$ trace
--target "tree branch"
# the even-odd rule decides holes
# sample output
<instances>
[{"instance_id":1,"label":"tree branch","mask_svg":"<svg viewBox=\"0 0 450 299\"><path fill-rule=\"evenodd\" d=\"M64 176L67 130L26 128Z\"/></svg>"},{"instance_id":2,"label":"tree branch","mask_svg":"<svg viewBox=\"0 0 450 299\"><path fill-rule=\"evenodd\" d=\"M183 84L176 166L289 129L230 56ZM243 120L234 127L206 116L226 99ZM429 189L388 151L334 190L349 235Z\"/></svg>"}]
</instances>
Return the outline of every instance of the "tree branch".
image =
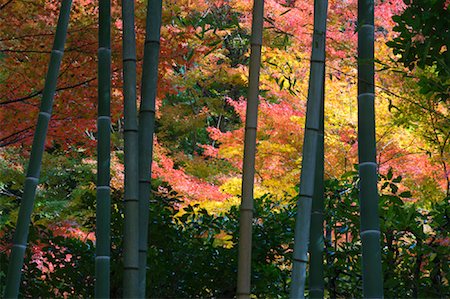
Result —
<instances>
[{"instance_id":1,"label":"tree branch","mask_svg":"<svg viewBox=\"0 0 450 299\"><path fill-rule=\"evenodd\" d=\"M7 2L1 5L0 6L0 10L4 9L7 5L11 3L13 0L8 0Z\"/></svg>"},{"instance_id":2,"label":"tree branch","mask_svg":"<svg viewBox=\"0 0 450 299\"><path fill-rule=\"evenodd\" d=\"M42 94L43 90L42 89L40 90L32 93L26 96L19 98L4 101L0 102L0 105L5 105L18 102L22 102L29 99L33 98L41 94ZM97 77L94 77L75 84L62 87L56 89L56 91L60 91L75 88L89 83L97 79Z\"/></svg>"}]
</instances>

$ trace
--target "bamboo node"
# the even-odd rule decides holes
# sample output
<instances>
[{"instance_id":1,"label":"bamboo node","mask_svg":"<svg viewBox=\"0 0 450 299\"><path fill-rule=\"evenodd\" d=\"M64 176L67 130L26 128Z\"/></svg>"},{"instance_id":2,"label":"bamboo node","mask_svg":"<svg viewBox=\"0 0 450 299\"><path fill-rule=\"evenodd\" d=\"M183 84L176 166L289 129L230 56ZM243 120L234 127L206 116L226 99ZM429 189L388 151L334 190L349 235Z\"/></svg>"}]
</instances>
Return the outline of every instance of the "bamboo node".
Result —
<instances>
[{"instance_id":1,"label":"bamboo node","mask_svg":"<svg viewBox=\"0 0 450 299\"><path fill-rule=\"evenodd\" d=\"M306 260L298 258L294 258L293 261L303 263L308 263L308 260Z\"/></svg>"},{"instance_id":2,"label":"bamboo node","mask_svg":"<svg viewBox=\"0 0 450 299\"><path fill-rule=\"evenodd\" d=\"M137 202L140 201L136 198L124 198L124 202Z\"/></svg>"},{"instance_id":3,"label":"bamboo node","mask_svg":"<svg viewBox=\"0 0 450 299\"><path fill-rule=\"evenodd\" d=\"M359 28L359 29L368 28L374 30L374 25L370 24L362 24Z\"/></svg>"},{"instance_id":4,"label":"bamboo node","mask_svg":"<svg viewBox=\"0 0 450 299\"><path fill-rule=\"evenodd\" d=\"M27 180L37 183L39 179L39 178L32 176L27 176L26 179Z\"/></svg>"},{"instance_id":5,"label":"bamboo node","mask_svg":"<svg viewBox=\"0 0 450 299\"><path fill-rule=\"evenodd\" d=\"M143 113L148 113L155 114L156 112L157 111L153 108L149 108L151 109L140 109L140 111L138 112Z\"/></svg>"},{"instance_id":6,"label":"bamboo node","mask_svg":"<svg viewBox=\"0 0 450 299\"><path fill-rule=\"evenodd\" d=\"M26 249L26 245L19 244L15 244L11 247L21 248L22 249Z\"/></svg>"},{"instance_id":7,"label":"bamboo node","mask_svg":"<svg viewBox=\"0 0 450 299\"><path fill-rule=\"evenodd\" d=\"M364 230L366 231L361 231L360 235L362 236L368 234L375 234L379 235L382 233L378 230Z\"/></svg>"},{"instance_id":8,"label":"bamboo node","mask_svg":"<svg viewBox=\"0 0 450 299\"><path fill-rule=\"evenodd\" d=\"M95 260L110 260L110 256L97 256L96 255Z\"/></svg>"},{"instance_id":9,"label":"bamboo node","mask_svg":"<svg viewBox=\"0 0 450 299\"><path fill-rule=\"evenodd\" d=\"M361 97L375 97L375 94L373 93L362 93L358 95L358 99Z\"/></svg>"},{"instance_id":10,"label":"bamboo node","mask_svg":"<svg viewBox=\"0 0 450 299\"><path fill-rule=\"evenodd\" d=\"M38 115L41 115L49 119L51 116L51 114L47 112L43 111L42 111L38 113L40 114Z\"/></svg>"},{"instance_id":11,"label":"bamboo node","mask_svg":"<svg viewBox=\"0 0 450 299\"><path fill-rule=\"evenodd\" d=\"M317 128L310 127L306 127L306 130L310 130L315 132L319 132L319 129Z\"/></svg>"},{"instance_id":12,"label":"bamboo node","mask_svg":"<svg viewBox=\"0 0 450 299\"><path fill-rule=\"evenodd\" d=\"M108 190L109 192L110 188L109 186L108 186L97 186L97 190Z\"/></svg>"},{"instance_id":13,"label":"bamboo node","mask_svg":"<svg viewBox=\"0 0 450 299\"><path fill-rule=\"evenodd\" d=\"M150 44L155 44L160 45L160 41L159 39L157 40L147 40L145 41L145 45Z\"/></svg>"},{"instance_id":14,"label":"bamboo node","mask_svg":"<svg viewBox=\"0 0 450 299\"><path fill-rule=\"evenodd\" d=\"M53 54L59 55L63 55L63 51L56 49L54 49L50 52Z\"/></svg>"},{"instance_id":15,"label":"bamboo node","mask_svg":"<svg viewBox=\"0 0 450 299\"><path fill-rule=\"evenodd\" d=\"M359 163L359 167L363 166L361 167L369 166L378 167L378 164L376 162L372 162L368 161L367 162L363 162Z\"/></svg>"},{"instance_id":16,"label":"bamboo node","mask_svg":"<svg viewBox=\"0 0 450 299\"><path fill-rule=\"evenodd\" d=\"M104 51L111 52L111 49L106 47L99 47L98 50L98 52Z\"/></svg>"}]
</instances>

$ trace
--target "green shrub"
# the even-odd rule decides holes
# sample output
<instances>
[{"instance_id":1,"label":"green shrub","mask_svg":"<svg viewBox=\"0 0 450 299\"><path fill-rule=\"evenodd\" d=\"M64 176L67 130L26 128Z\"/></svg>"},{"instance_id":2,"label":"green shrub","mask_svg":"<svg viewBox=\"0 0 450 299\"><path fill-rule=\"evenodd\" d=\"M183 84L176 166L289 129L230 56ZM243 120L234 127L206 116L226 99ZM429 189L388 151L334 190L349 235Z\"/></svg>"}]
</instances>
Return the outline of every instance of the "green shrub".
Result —
<instances>
[{"instance_id":1,"label":"green shrub","mask_svg":"<svg viewBox=\"0 0 450 299\"><path fill-rule=\"evenodd\" d=\"M151 200L148 263L148 295L153 298L232 298L235 293L237 265L238 220L239 214L238 207L232 207L229 212L213 215L196 205L186 205L170 193L158 195L156 186ZM404 198L411 197L409 192L399 192L400 177L395 177L392 172L380 177L381 192L380 205L385 293L386 298L418 297L423 298L445 298L450 292L448 276L449 236L449 210L448 199L426 210L413 203L404 203ZM86 238L82 239L54 233L49 225L42 225L41 216L36 215L31 228L21 291L22 297L59 297L65 295L75 298L93 297L95 243ZM325 252L324 256L326 297L341 298L361 297L361 287L358 191L358 178L356 173L349 173L339 180L328 180L325 185ZM267 195L256 200L255 209L253 251L252 293L259 298L287 298L289 290L296 198L287 198L281 201ZM111 298L122 297L122 252L123 190L112 190L112 229ZM84 225L81 229L94 231L95 191L78 189L70 204L74 218ZM1 290L4 286L8 247L14 227L8 222L1 231L0 274ZM43 267L52 267L52 271L45 271ZM163 183L155 181L155 186Z\"/></svg>"}]
</instances>

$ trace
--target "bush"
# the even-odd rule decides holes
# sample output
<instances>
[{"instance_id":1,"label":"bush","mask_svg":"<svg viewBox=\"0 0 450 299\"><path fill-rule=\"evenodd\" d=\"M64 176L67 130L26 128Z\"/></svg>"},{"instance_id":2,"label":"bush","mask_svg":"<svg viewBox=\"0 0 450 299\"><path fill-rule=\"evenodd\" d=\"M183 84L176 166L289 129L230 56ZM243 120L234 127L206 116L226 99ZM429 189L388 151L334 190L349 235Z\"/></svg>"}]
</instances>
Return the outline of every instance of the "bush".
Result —
<instances>
[{"instance_id":1,"label":"bush","mask_svg":"<svg viewBox=\"0 0 450 299\"><path fill-rule=\"evenodd\" d=\"M214 215L197 205L186 205L174 196L158 194L154 189L150 213L147 291L151 298L197 298L201 297L230 298L235 294L237 263L238 222L239 212L238 207L233 207L226 213ZM381 218L383 261L385 280L385 296L396 298L414 297L431 298L444 298L449 292L448 273L449 240L448 231L450 214L448 200L432 206L428 211L413 203L404 203L402 198L412 196L407 192L399 192L400 177L394 177L391 172L381 178L380 214ZM34 219L30 234L21 292L22 297L63 297L84 298L93 297L95 242L68 234L61 234L60 226L43 226L38 219ZM340 180L330 180L326 182L325 199L325 252L324 256L326 297L341 298L360 297L362 292L359 230L358 179L355 173L349 173ZM296 198L290 198L280 201L268 195L255 200L253 252L252 292L257 298L287 298L289 290ZM122 297L122 247L123 195L121 190L115 190L112 194L112 230L111 297ZM14 228L8 223L2 231L0 261L0 278L4 283L7 259L7 249ZM78 210L94 211L95 198L90 190L76 204ZM94 225L90 217L85 225L93 231Z\"/></svg>"}]
</instances>

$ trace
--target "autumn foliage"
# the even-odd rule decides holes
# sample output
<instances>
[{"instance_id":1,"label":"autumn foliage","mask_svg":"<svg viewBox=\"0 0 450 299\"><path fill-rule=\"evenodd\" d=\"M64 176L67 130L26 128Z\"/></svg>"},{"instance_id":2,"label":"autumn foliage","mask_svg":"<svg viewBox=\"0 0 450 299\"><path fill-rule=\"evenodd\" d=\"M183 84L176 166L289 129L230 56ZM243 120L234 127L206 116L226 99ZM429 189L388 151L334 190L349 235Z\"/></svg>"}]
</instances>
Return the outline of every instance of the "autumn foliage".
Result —
<instances>
[{"instance_id":1,"label":"autumn foliage","mask_svg":"<svg viewBox=\"0 0 450 299\"><path fill-rule=\"evenodd\" d=\"M153 171L154 193L163 198L176 198L178 202L171 207L175 216L183 206L198 203L212 213L225 212L240 199L245 113L248 77L249 44L252 1L236 0L164 0L163 7ZM399 57L386 43L403 37L395 17L405 11L411 1L376 1L375 12L377 158L381 174L391 173L389 186L380 178L379 190L388 189L402 202L428 209L449 195L450 169L449 104L429 90L419 84L423 78L436 79L434 65L410 70L396 63ZM94 172L96 137L97 89L97 35L98 1L75 0L46 144L47 154L43 167L43 184L38 191L37 214L57 220L50 228L54 236L66 237L93 245L93 210L77 211L81 207L92 206L94 201ZM287 198L295 197L299 183L309 69L313 14L313 0L266 0L262 60L255 182L255 197L269 195L274 205L284 204ZM0 170L0 203L8 220L15 220L23 180L19 174L24 170L34 131L60 3L56 0L37 0L32 2L8 1L0 5ZM330 0L327 27L325 117L325 177L331 183L348 179L357 161L356 39L357 0ZM123 190L123 114L120 1L114 0L112 8L112 167L111 186L117 197ZM415 263L433 278L433 262L432 255L448 245L448 237L423 236L418 229L409 235L397 238L398 231L387 224L391 230L386 237L387 246L400 247L395 258L406 263L415 257L424 259ZM136 2L136 18L138 73L140 79L144 38L145 0ZM337 240L335 246L358 246L341 230L342 220L334 214L333 240ZM356 192L352 182L334 184L330 192L341 201L350 200L345 190ZM45 264L45 257L37 255L45 244L35 244L32 251L38 269L47 275L51 275L53 265ZM434 247L436 252L421 252L406 246L412 241ZM436 6L448 11L448 1L438 0ZM284 258L278 246L272 261ZM412 40L418 48L425 47L418 36ZM70 252L57 258L71 262ZM56 296L71 296L72 289L67 294L52 293ZM411 210L417 219L424 215ZM72 222L60 222L66 215ZM89 246L80 245L81 250L89 251ZM418 274L404 273L405 279ZM7 221L1 220L0 233ZM49 223L35 218L37 224ZM118 203L113 209L121 211ZM408 209L397 201L401 209ZM216 235L225 236L220 230Z\"/></svg>"},{"instance_id":2,"label":"autumn foliage","mask_svg":"<svg viewBox=\"0 0 450 299\"><path fill-rule=\"evenodd\" d=\"M155 175L166 181L187 198L196 200L225 199L230 195L220 186L240 173L243 136L242 121L245 114L249 30L251 3L242 1L166 1L164 5L158 97L158 121ZM258 135L257 184L266 192L283 191L291 193L298 180L304 117L312 24L312 1L267 1L261 81L262 101ZM4 16L9 16L10 26L5 26L1 36L3 73L1 89L2 95L0 117L4 125L0 134L0 145L29 148L32 135L58 9L59 1L38 1L25 11L22 3L10 2L0 12ZM74 3L66 49L47 144L48 148L60 148L70 151L81 148L92 153L95 146L96 80L96 31L97 5L94 1L82 0ZM345 2L331 1L328 24L326 102L326 167L328 177L337 177L351 168L356 159L356 100L355 91L356 1ZM418 138L413 133L397 127L392 129L393 117L386 104L401 101L401 78L391 72L383 71L378 73L378 145L380 169L397 168L413 181L422 181L427 177L434 178L445 190L445 175L441 165L426 156L426 141L410 142ZM122 111L120 44L121 23L118 3L113 4L113 82L112 105L113 129L117 136L113 150L121 151ZM378 3L375 12L377 52L380 67L389 63L392 56L384 43L394 35L392 28L395 24L391 17L401 12L405 5L401 0ZM142 59L144 3L138 2L136 15L137 24L138 60ZM229 164L222 170L199 171L191 164L203 158L206 163Z\"/></svg>"}]
</instances>

